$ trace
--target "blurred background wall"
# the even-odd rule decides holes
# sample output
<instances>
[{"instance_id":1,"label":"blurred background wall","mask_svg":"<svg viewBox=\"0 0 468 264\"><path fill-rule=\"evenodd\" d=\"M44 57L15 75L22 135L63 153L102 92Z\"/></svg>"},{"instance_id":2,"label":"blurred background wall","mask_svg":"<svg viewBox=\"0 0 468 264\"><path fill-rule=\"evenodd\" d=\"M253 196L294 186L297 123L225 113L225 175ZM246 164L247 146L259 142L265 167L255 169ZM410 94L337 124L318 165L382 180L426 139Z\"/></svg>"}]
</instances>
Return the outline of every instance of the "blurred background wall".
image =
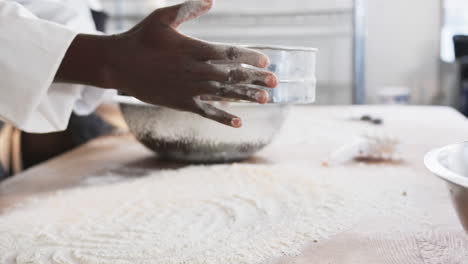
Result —
<instances>
[{"instance_id":1,"label":"blurred background wall","mask_svg":"<svg viewBox=\"0 0 468 264\"><path fill-rule=\"evenodd\" d=\"M368 0L368 34L366 54L367 67L366 72L368 101L375 102L379 89L389 86L404 86L410 89L413 103L426 104L432 103L437 93L439 85L439 56L440 52L441 4L441 0Z\"/></svg>"}]
</instances>

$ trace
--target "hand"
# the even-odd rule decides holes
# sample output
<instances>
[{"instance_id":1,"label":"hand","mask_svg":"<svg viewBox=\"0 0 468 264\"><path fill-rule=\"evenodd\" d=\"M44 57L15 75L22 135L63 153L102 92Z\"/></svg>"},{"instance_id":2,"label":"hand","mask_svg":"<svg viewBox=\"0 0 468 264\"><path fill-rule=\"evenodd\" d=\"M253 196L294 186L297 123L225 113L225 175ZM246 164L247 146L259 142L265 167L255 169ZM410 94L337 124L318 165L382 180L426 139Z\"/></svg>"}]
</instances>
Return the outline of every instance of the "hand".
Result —
<instances>
[{"instance_id":1,"label":"hand","mask_svg":"<svg viewBox=\"0 0 468 264\"><path fill-rule=\"evenodd\" d=\"M249 87L253 84L266 87L273 88L277 85L277 80L273 73L261 70L242 67L241 63L261 68L268 67L269 61L266 56L256 51L240 47L209 43L186 36L177 31L177 27L184 22L198 17L209 11L212 6L212 0L193 0L182 4L156 10L143 21L128 32L113 36L101 37L102 46L105 51L102 60L106 62L106 70L101 72L101 87L115 88L127 94L135 97L145 102L191 112L233 127L240 127L242 123L240 118L220 110L211 105L206 99L219 98L239 99L265 104L268 100L268 94L265 90Z\"/></svg>"}]
</instances>

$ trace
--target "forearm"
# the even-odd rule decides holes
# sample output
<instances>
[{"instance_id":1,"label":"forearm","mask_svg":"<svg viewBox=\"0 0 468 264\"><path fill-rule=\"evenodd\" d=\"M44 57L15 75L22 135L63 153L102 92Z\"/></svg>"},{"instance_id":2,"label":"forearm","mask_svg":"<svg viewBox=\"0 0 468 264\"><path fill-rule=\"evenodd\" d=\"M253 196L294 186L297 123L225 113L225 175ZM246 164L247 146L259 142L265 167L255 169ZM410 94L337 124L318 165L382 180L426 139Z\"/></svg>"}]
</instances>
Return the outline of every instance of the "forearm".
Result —
<instances>
[{"instance_id":1,"label":"forearm","mask_svg":"<svg viewBox=\"0 0 468 264\"><path fill-rule=\"evenodd\" d=\"M104 88L112 88L110 69L109 55L111 47L111 37L106 36L79 34L73 41L67 51L56 74L54 81L56 82L73 83L94 86Z\"/></svg>"}]
</instances>

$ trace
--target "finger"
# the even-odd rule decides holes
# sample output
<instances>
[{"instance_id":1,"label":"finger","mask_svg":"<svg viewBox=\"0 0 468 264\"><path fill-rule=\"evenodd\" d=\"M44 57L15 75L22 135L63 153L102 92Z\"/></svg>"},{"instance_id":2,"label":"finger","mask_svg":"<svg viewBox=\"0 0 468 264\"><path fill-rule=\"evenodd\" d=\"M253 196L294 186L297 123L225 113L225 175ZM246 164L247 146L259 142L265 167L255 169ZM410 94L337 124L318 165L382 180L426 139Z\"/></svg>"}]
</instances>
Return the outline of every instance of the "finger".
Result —
<instances>
[{"instance_id":1,"label":"finger","mask_svg":"<svg viewBox=\"0 0 468 264\"><path fill-rule=\"evenodd\" d=\"M269 95L267 91L257 88L248 87L244 86L235 86L234 88L227 90L223 96L223 97L233 99L237 99L242 100L264 104L268 103L269 99Z\"/></svg>"},{"instance_id":2,"label":"finger","mask_svg":"<svg viewBox=\"0 0 468 264\"><path fill-rule=\"evenodd\" d=\"M260 71L255 69L251 69L243 67L237 67L233 68L229 71L228 84L251 84L269 87L270 88L275 88L278 82L276 77L273 73L264 71Z\"/></svg>"},{"instance_id":3,"label":"finger","mask_svg":"<svg viewBox=\"0 0 468 264\"><path fill-rule=\"evenodd\" d=\"M244 100L252 102L256 102L261 104L265 104L269 101L269 97L268 92L262 89L258 88L250 87L247 85L238 85L222 84L215 82L206 82L203 88L198 89L208 96L215 96L230 99Z\"/></svg>"},{"instance_id":4,"label":"finger","mask_svg":"<svg viewBox=\"0 0 468 264\"><path fill-rule=\"evenodd\" d=\"M273 73L256 69L253 69L240 66L219 65L215 65L208 63L201 63L203 64L198 64L193 67L189 67L190 71L197 76L196 80L208 80L226 83L229 84L250 84L268 87L269 88L275 88L278 83L277 77Z\"/></svg>"},{"instance_id":5,"label":"finger","mask_svg":"<svg viewBox=\"0 0 468 264\"><path fill-rule=\"evenodd\" d=\"M218 104L216 105L225 106L229 105L229 103L235 103L239 101L240 100L228 98L224 98L219 96L207 95L202 95L198 97L200 97L200 100L210 102L215 102Z\"/></svg>"},{"instance_id":6,"label":"finger","mask_svg":"<svg viewBox=\"0 0 468 264\"><path fill-rule=\"evenodd\" d=\"M200 95L200 100L204 101L213 102L221 103L238 102L238 99L235 99L218 96L212 95Z\"/></svg>"},{"instance_id":7,"label":"finger","mask_svg":"<svg viewBox=\"0 0 468 264\"><path fill-rule=\"evenodd\" d=\"M205 101L223 101L224 98L220 97L221 96L207 95L201 95L199 96L200 100Z\"/></svg>"},{"instance_id":8,"label":"finger","mask_svg":"<svg viewBox=\"0 0 468 264\"><path fill-rule=\"evenodd\" d=\"M271 72L248 68L237 65L236 66L222 65L215 65L208 63L196 63L198 64L188 65L186 72L191 74L193 80L200 81L215 81L228 84L250 84L268 87L269 88L275 88L278 83L277 77Z\"/></svg>"},{"instance_id":9,"label":"finger","mask_svg":"<svg viewBox=\"0 0 468 264\"><path fill-rule=\"evenodd\" d=\"M215 65L203 62L204 63L199 63L192 65L188 66L188 71L190 71L194 76L194 80L203 81L208 81L208 80L221 82L225 82L229 81L229 69L224 67L220 67L217 65Z\"/></svg>"},{"instance_id":10,"label":"finger","mask_svg":"<svg viewBox=\"0 0 468 264\"><path fill-rule=\"evenodd\" d=\"M236 116L230 114L215 107L208 103L204 102L203 102L198 98L194 98L194 101L196 105L196 109L195 112L204 117L213 120L222 124L236 128L240 128L242 126L242 122L240 118Z\"/></svg>"},{"instance_id":11,"label":"finger","mask_svg":"<svg viewBox=\"0 0 468 264\"><path fill-rule=\"evenodd\" d=\"M198 52L200 59L211 62L217 64L246 64L254 66L260 68L266 68L270 63L269 58L262 53L251 49L233 46L218 44L213 44L199 41L198 45Z\"/></svg>"},{"instance_id":12,"label":"finger","mask_svg":"<svg viewBox=\"0 0 468 264\"><path fill-rule=\"evenodd\" d=\"M213 7L214 0L188 0L181 4L159 9L158 12L161 16L161 21L166 24L174 28L176 28L185 22L199 17L203 15L209 11Z\"/></svg>"}]
</instances>

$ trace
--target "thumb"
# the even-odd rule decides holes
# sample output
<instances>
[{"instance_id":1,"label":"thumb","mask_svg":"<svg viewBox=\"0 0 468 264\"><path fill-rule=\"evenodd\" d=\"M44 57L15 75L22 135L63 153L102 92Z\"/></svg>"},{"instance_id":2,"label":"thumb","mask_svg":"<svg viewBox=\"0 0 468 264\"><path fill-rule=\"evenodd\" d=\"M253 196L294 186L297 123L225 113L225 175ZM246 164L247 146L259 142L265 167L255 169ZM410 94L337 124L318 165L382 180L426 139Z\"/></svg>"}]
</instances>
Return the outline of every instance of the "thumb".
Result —
<instances>
[{"instance_id":1,"label":"thumb","mask_svg":"<svg viewBox=\"0 0 468 264\"><path fill-rule=\"evenodd\" d=\"M163 22L172 27L176 28L186 21L192 20L201 16L208 12L212 7L215 0L188 0L184 2L184 3L160 9L159 12L163 17Z\"/></svg>"}]
</instances>

